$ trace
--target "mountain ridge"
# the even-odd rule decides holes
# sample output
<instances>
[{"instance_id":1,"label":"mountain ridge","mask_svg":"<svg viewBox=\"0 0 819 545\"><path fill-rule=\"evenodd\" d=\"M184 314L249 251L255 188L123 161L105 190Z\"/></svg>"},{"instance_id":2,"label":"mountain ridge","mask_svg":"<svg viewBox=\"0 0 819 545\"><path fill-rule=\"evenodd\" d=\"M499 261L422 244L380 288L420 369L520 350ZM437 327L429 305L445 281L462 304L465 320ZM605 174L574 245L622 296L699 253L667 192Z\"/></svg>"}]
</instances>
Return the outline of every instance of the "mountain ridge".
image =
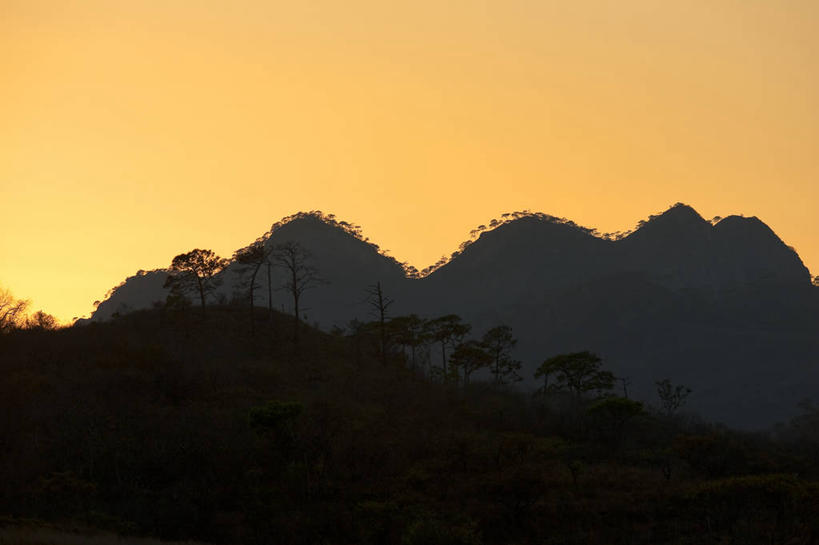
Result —
<instances>
[{"instance_id":1,"label":"mountain ridge","mask_svg":"<svg viewBox=\"0 0 819 545\"><path fill-rule=\"evenodd\" d=\"M584 227L564 218L526 211L503 214L501 220L494 219L472 231L471 238L460 245L458 250L420 271L415 267L388 254L362 234L361 227L353 223L337 220L335 215L316 211L294 213L273 224L271 229L258 238L269 247L272 240L295 239L306 241L308 246L318 244L342 244L349 248L358 245L360 250L353 253L361 261L363 253L370 253L370 258L381 263L382 273L394 280L400 268L404 279L419 280L456 274L466 261L478 260L468 266L484 266L500 260L510 260L515 249L524 249L526 244L548 246L548 253L540 256L539 267L548 267L555 263L588 269L598 266L614 252L622 249L630 260L642 269L649 267L638 254L652 253L652 259L675 259L680 256L664 256L669 247L668 238L673 237L676 245L705 243L717 239L723 244L742 242L746 265L754 258L754 246L746 241L749 232L765 242L765 255L778 259L791 259L788 281L801 281L806 285L810 283L810 274L795 251L789 247L763 222L756 217L728 216L712 224L705 220L690 206L678 202L665 211L639 222L634 230L625 233L611 234ZM162 300L167 293L159 289L157 278L168 269L148 271L146 279L141 271L110 291L91 316L91 320L110 318L113 314L139 309L140 290L149 298L156 297L151 303ZM775 271L764 267L758 276L775 276ZM604 274L618 274L623 267L604 270ZM223 298L230 298L232 294L224 289L219 291ZM236 264L232 262L225 270L236 271ZM122 299L112 306L111 298ZM689 252L701 249L688 247ZM519 267L526 264L510 262Z\"/></svg>"},{"instance_id":2,"label":"mountain ridge","mask_svg":"<svg viewBox=\"0 0 819 545\"><path fill-rule=\"evenodd\" d=\"M360 233L359 227L317 212L295 214L276 224L261 238L268 248L295 240L312 254L313 263L326 282L304 294L301 319L326 329L375 320L367 289L377 282L395 303L389 309L391 317L413 313L426 317L457 313L473 326L474 335L500 324L510 325L519 341L516 356L523 361L524 388L533 388L532 371L548 355L589 349L602 355L616 376L631 378L633 395L647 400L653 394L653 381L666 377L694 388L690 406L708 417L739 426L769 425L791 415L799 398L812 396L819 385L819 289L811 284L810 274L797 254L759 219L730 216L715 223L704 220L693 208L679 204L642 222L629 234L604 235L562 218L528 212L511 213L471 232L472 238L446 259L421 272L384 253ZM166 273L159 269L130 278L99 305L91 320L100 322L122 313L163 303L168 292L159 284ZM246 302L247 289L235 263L218 275L223 281L214 300ZM255 294L262 307L271 299L275 310L293 312L286 290L267 291L267 278L260 280ZM282 281L277 275L269 282L275 287Z\"/></svg>"}]
</instances>

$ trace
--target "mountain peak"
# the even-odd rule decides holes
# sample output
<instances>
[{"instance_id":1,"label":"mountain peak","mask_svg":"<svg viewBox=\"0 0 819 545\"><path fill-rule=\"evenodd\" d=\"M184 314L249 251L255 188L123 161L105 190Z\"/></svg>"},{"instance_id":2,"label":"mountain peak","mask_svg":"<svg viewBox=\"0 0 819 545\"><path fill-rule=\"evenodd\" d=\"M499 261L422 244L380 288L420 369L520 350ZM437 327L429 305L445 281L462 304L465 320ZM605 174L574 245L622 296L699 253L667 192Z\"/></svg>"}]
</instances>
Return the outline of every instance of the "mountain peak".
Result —
<instances>
[{"instance_id":1,"label":"mountain peak","mask_svg":"<svg viewBox=\"0 0 819 545\"><path fill-rule=\"evenodd\" d=\"M715 226L715 229L722 231L745 230L750 230L757 231L766 235L778 238L768 225L755 216L748 217L737 215L732 215L721 219Z\"/></svg>"},{"instance_id":2,"label":"mountain peak","mask_svg":"<svg viewBox=\"0 0 819 545\"><path fill-rule=\"evenodd\" d=\"M267 240L276 239L280 241L286 239L311 239L318 237L334 236L343 239L354 239L367 246L376 252L391 259L386 252L363 235L361 226L353 223L337 219L334 214L326 214L319 210L314 210L307 212L298 212L285 217L273 224L263 238Z\"/></svg>"},{"instance_id":3,"label":"mountain peak","mask_svg":"<svg viewBox=\"0 0 819 545\"><path fill-rule=\"evenodd\" d=\"M400 270L402 275L415 276L417 271L405 263L401 263L362 234L362 229L359 225L339 219L333 214L326 214L317 210L306 212L297 212L273 224L270 230L264 236L267 245L272 246L288 241L297 241L310 251L322 253L331 261L335 259L343 260L352 256L359 261L365 261L376 255L378 260L383 261L388 268Z\"/></svg>"},{"instance_id":4,"label":"mountain peak","mask_svg":"<svg viewBox=\"0 0 819 545\"><path fill-rule=\"evenodd\" d=\"M337 220L335 214L326 214L319 210L313 210L308 212L301 211L287 216L276 222L272 225L269 234L271 234L287 226L300 226L298 225L313 226L324 225L329 227L333 227L343 231L361 240L365 240L361 233L361 227L355 224L349 222Z\"/></svg>"},{"instance_id":5,"label":"mountain peak","mask_svg":"<svg viewBox=\"0 0 819 545\"><path fill-rule=\"evenodd\" d=\"M647 223L658 221L669 222L674 222L678 224L698 224L707 223L697 211L692 207L683 203L678 202L662 213L656 216L651 216Z\"/></svg>"},{"instance_id":6,"label":"mountain peak","mask_svg":"<svg viewBox=\"0 0 819 545\"><path fill-rule=\"evenodd\" d=\"M695 209L682 203L677 203L662 213L650 216L647 220L643 220L638 223L636 230L624 239L632 242L641 241L654 241L665 245L668 241L697 240L703 237L707 237L712 227Z\"/></svg>"}]
</instances>

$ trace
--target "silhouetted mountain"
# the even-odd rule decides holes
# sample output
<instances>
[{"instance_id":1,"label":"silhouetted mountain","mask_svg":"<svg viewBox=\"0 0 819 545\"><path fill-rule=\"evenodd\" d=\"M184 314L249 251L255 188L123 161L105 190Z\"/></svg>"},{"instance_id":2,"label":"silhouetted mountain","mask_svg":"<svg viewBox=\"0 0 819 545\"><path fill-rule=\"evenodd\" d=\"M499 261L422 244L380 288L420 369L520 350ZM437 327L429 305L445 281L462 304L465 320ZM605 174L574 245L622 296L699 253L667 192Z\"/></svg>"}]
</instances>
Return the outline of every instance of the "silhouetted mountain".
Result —
<instances>
[{"instance_id":1,"label":"silhouetted mountain","mask_svg":"<svg viewBox=\"0 0 819 545\"><path fill-rule=\"evenodd\" d=\"M405 290L404 285L410 282L401 264L394 259L380 254L377 247L356 235L354 228L315 213L301 213L275 225L265 236L265 248L269 250L278 245L291 241L299 243L310 254L308 260L319 272L321 284L306 293L301 316L311 323L315 322L326 327L346 325L351 319L370 320L371 308L367 301L366 288L380 280L385 291L392 293ZM145 309L165 301L170 290L164 286L168 271L158 270L134 275L113 289L92 315L91 321L107 320L116 314ZM242 274L242 265L233 262L218 275L219 286L210 301L226 303L237 299L246 300L248 276ZM281 286L285 280L284 273L273 267L271 280L274 309L285 312L292 312L292 298ZM266 307L268 303L267 268L258 272L256 298L258 306Z\"/></svg>"},{"instance_id":2,"label":"silhouetted mountain","mask_svg":"<svg viewBox=\"0 0 819 545\"><path fill-rule=\"evenodd\" d=\"M166 270L141 271L125 280L118 286L112 289L98 306L92 315L91 321L101 321L136 310L141 310L149 308L155 304L164 302L167 295L167 289L163 287L168 275Z\"/></svg>"},{"instance_id":3,"label":"silhouetted mountain","mask_svg":"<svg viewBox=\"0 0 819 545\"><path fill-rule=\"evenodd\" d=\"M714 236L718 246L718 265L725 274L723 280L726 285L737 284L748 284L769 283L802 287L806 282L810 284L810 274L794 250L783 243L770 228L756 217L746 218L738 216L730 216L717 223L714 229Z\"/></svg>"},{"instance_id":4,"label":"silhouetted mountain","mask_svg":"<svg viewBox=\"0 0 819 545\"><path fill-rule=\"evenodd\" d=\"M371 307L367 301L366 287L380 281L385 291L392 293L404 291L404 285L409 282L401 265L395 260L380 254L377 247L357 237L340 227L330 224L317 215L304 214L273 229L265 243L267 250L290 241L298 243L311 254L308 260L317 269L322 281L320 285L306 292L304 298L303 316L311 323L315 322L325 327L336 325L343 326L356 317L364 321L372 320ZM232 265L221 274L225 284L219 292L226 296L245 299L247 291L242 284L237 265ZM273 298L274 308L286 312L292 312L292 299L286 291L279 289L283 280L283 271L273 269ZM257 280L259 305L266 306L268 294L265 270Z\"/></svg>"},{"instance_id":5,"label":"silhouetted mountain","mask_svg":"<svg viewBox=\"0 0 819 545\"><path fill-rule=\"evenodd\" d=\"M796 286L810 284L810 274L794 251L786 246L768 227L757 219L732 216L722 220L714 226L704 220L690 206L678 205L642 225L639 229L618 243L621 248L622 269L648 272L656 281L673 288L697 288L728 289L760 283L773 283Z\"/></svg>"},{"instance_id":6,"label":"silhouetted mountain","mask_svg":"<svg viewBox=\"0 0 819 545\"><path fill-rule=\"evenodd\" d=\"M707 416L737 426L763 427L790 416L801 398L808 397L819 383L819 292L797 254L758 219L730 216L713 225L691 208L680 204L640 224L637 230L618 240L605 239L573 223L539 214L518 215L479 236L447 262L423 278L408 278L401 263L380 254L375 246L363 240L355 229L320 214L299 214L276 226L265 236L267 248L289 241L298 242L312 253L314 263L327 283L304 294L305 319L326 328L346 325L353 317L365 321L373 319L365 288L380 280L384 291L397 302L390 310L391 316L412 312L428 317L456 312L472 325L475 336L500 323L511 326L519 340L516 356L524 362L524 386L532 387L532 372L545 358L558 353L588 349L599 353L618 376L630 378L632 395L652 400L655 381L666 377L695 389L689 406ZM158 271L126 280L98 309L92 320L108 319L114 312L145 308L165 298ZM247 297L235 263L219 275L224 282L218 294L225 300ZM288 312L292 304L286 292L274 291L274 308ZM260 275L256 297L260 307L268 304L265 270ZM274 271L274 286L281 284L281 271Z\"/></svg>"},{"instance_id":7,"label":"silhouetted mountain","mask_svg":"<svg viewBox=\"0 0 819 545\"><path fill-rule=\"evenodd\" d=\"M542 301L547 294L593 277L607 266L608 243L575 226L553 222L533 217L524 217L484 233L458 256L420 282L422 295L425 291L431 304L439 307L448 306L458 312L464 312L475 307L497 307L520 301Z\"/></svg>"}]
</instances>

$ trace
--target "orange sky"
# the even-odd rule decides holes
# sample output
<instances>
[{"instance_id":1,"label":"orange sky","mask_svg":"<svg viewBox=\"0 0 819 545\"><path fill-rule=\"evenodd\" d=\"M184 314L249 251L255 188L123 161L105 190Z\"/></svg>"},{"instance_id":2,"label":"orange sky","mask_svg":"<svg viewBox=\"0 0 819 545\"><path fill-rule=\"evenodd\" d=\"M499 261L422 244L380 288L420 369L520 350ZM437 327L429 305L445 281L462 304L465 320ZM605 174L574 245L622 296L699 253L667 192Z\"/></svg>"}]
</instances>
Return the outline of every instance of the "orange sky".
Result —
<instances>
[{"instance_id":1,"label":"orange sky","mask_svg":"<svg viewBox=\"0 0 819 545\"><path fill-rule=\"evenodd\" d=\"M93 301L134 271L167 266L176 253L203 246L226 256L264 232L277 219L299 210L320 209L364 226L364 235L420 269L454 250L475 226L510 210L529 209L565 217L606 232L624 229L680 200L692 205L706 218L734 213L759 216L800 253L806 265L819 275L819 3L814 0L729 0L415 1L349 0L307 2L184 0L1 0L0 19L0 284L64 320L89 313Z\"/></svg>"}]
</instances>

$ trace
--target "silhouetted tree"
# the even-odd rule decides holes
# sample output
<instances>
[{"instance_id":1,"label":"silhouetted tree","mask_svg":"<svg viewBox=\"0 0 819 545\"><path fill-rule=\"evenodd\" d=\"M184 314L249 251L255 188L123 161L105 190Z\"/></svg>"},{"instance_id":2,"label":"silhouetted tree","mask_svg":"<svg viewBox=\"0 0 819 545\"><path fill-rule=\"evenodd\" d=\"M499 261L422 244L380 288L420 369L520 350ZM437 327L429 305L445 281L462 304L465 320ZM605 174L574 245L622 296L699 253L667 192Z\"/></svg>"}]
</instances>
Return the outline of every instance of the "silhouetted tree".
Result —
<instances>
[{"instance_id":1,"label":"silhouetted tree","mask_svg":"<svg viewBox=\"0 0 819 545\"><path fill-rule=\"evenodd\" d=\"M262 239L258 239L246 247L238 250L234 254L234 260L242 266L243 272L250 272L249 287L250 320L251 328L251 336L255 335L254 302L254 293L256 286L256 278L258 273L262 266L269 263L268 259L269 255L265 248L265 241ZM270 282L270 278L268 278L268 285ZM270 290L270 284L267 288Z\"/></svg>"},{"instance_id":2,"label":"silhouetted tree","mask_svg":"<svg viewBox=\"0 0 819 545\"><path fill-rule=\"evenodd\" d=\"M401 316L390 319L387 325L391 335L399 345L410 349L411 355L411 363L412 369L416 369L416 349L426 341L425 330L425 320L414 314L406 316Z\"/></svg>"},{"instance_id":3,"label":"silhouetted tree","mask_svg":"<svg viewBox=\"0 0 819 545\"><path fill-rule=\"evenodd\" d=\"M394 300L383 293L380 281L375 284L367 287L368 301L373 308L379 323L380 349L380 356L383 364L386 365L387 361L387 339L386 316L388 308L393 304Z\"/></svg>"},{"instance_id":4,"label":"silhouetted tree","mask_svg":"<svg viewBox=\"0 0 819 545\"><path fill-rule=\"evenodd\" d=\"M591 405L588 409L588 413L594 420L597 428L602 438L611 441L616 445L622 440L623 431L625 426L628 421L643 412L643 407L642 403L618 396L604 398Z\"/></svg>"},{"instance_id":5,"label":"silhouetted tree","mask_svg":"<svg viewBox=\"0 0 819 545\"><path fill-rule=\"evenodd\" d=\"M317 270L310 262L312 258L311 254L297 242L288 241L277 246L271 254L271 260L275 265L284 269L287 277L280 289L284 289L292 296L294 307L294 345L298 347L298 340L300 317L299 313L300 303L303 293L308 290L324 283Z\"/></svg>"},{"instance_id":6,"label":"silhouetted tree","mask_svg":"<svg viewBox=\"0 0 819 545\"><path fill-rule=\"evenodd\" d=\"M544 361L534 374L536 379L543 379L543 385L538 392L546 394L550 391L569 391L576 399L591 391L607 391L612 389L616 379L612 373L601 369L602 361L597 355L586 351L574 353L557 355ZM549 382L553 376L556 382L550 384Z\"/></svg>"},{"instance_id":7,"label":"silhouetted tree","mask_svg":"<svg viewBox=\"0 0 819 545\"><path fill-rule=\"evenodd\" d=\"M25 313L29 303L27 300L22 300L15 298L9 290L0 287L0 334L5 333L18 328L24 324Z\"/></svg>"},{"instance_id":8,"label":"silhouetted tree","mask_svg":"<svg viewBox=\"0 0 819 545\"><path fill-rule=\"evenodd\" d=\"M58 321L55 317L40 310L39 310L28 318L25 325L27 329L42 330L53 330L58 328Z\"/></svg>"},{"instance_id":9,"label":"silhouetted tree","mask_svg":"<svg viewBox=\"0 0 819 545\"><path fill-rule=\"evenodd\" d=\"M213 291L217 286L216 274L222 270L227 264L227 260L220 257L211 250L195 249L187 253L178 255L173 260L169 271L169 275L165 283L165 287L170 287L172 294L187 293L198 293L203 314L205 310L207 294Z\"/></svg>"},{"instance_id":10,"label":"silhouetted tree","mask_svg":"<svg viewBox=\"0 0 819 545\"><path fill-rule=\"evenodd\" d=\"M446 346L455 346L462 341L463 337L467 335L471 329L470 325L462 322L461 317L451 314L427 321L428 337L435 342L440 343L442 356L442 372L445 377L447 374L447 363Z\"/></svg>"},{"instance_id":11,"label":"silhouetted tree","mask_svg":"<svg viewBox=\"0 0 819 545\"><path fill-rule=\"evenodd\" d=\"M819 408L809 399L803 399L796 405L800 410L800 414L792 418L786 433L811 462L812 466L819 470Z\"/></svg>"},{"instance_id":12,"label":"silhouetted tree","mask_svg":"<svg viewBox=\"0 0 819 545\"><path fill-rule=\"evenodd\" d=\"M663 379L654 383L657 385L657 392L660 399L660 405L662 413L668 417L673 416L676 412L685 402L692 391L690 388L680 385L673 385L669 379Z\"/></svg>"},{"instance_id":13,"label":"silhouetted tree","mask_svg":"<svg viewBox=\"0 0 819 545\"><path fill-rule=\"evenodd\" d=\"M624 398L629 399L628 391L628 387L631 383L631 381L629 377L617 377L616 380L620 382L622 384L623 392L623 396Z\"/></svg>"},{"instance_id":14,"label":"silhouetted tree","mask_svg":"<svg viewBox=\"0 0 819 545\"><path fill-rule=\"evenodd\" d=\"M510 350L516 345L517 341L512 335L512 331L510 327L502 325L493 328L486 332L483 337L481 343L483 346L492 357L492 367L491 371L496 384L504 384L510 382L515 382L523 380L517 373L521 366L521 362L510 358Z\"/></svg>"},{"instance_id":15,"label":"silhouetted tree","mask_svg":"<svg viewBox=\"0 0 819 545\"><path fill-rule=\"evenodd\" d=\"M475 340L469 340L456 346L450 358L450 363L456 374L459 368L462 372L465 386L469 384L470 377L472 373L480 369L488 367L493 363L493 355L487 351L483 343Z\"/></svg>"}]
</instances>

